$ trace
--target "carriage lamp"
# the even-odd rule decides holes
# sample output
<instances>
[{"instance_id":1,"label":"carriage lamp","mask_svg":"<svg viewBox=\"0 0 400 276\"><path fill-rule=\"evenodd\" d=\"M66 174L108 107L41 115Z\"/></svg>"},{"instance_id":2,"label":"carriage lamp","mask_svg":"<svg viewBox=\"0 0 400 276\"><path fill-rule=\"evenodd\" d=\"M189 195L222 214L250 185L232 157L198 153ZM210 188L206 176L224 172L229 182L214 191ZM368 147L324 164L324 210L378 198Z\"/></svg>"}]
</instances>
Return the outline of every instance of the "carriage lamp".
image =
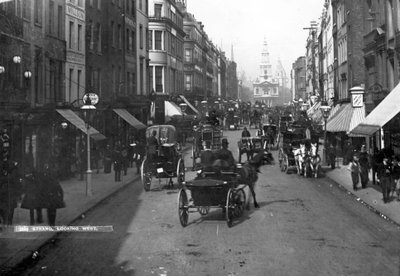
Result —
<instances>
[{"instance_id":1,"label":"carriage lamp","mask_svg":"<svg viewBox=\"0 0 400 276\"><path fill-rule=\"evenodd\" d=\"M13 63L18 64L22 63L21 62L21 57L17 55L13 57Z\"/></svg>"},{"instance_id":2,"label":"carriage lamp","mask_svg":"<svg viewBox=\"0 0 400 276\"><path fill-rule=\"evenodd\" d=\"M327 162L326 149L327 129L327 119L328 119L331 108L325 101L320 107L320 109L322 112L322 113L324 120L324 139L323 156L323 161L326 166Z\"/></svg>"},{"instance_id":3,"label":"carriage lamp","mask_svg":"<svg viewBox=\"0 0 400 276\"><path fill-rule=\"evenodd\" d=\"M66 122L62 122L61 125L62 128L65 129L68 127L68 123Z\"/></svg>"},{"instance_id":4,"label":"carriage lamp","mask_svg":"<svg viewBox=\"0 0 400 276\"><path fill-rule=\"evenodd\" d=\"M32 76L32 72L28 70L24 72L24 76L26 79L30 79Z\"/></svg>"},{"instance_id":5,"label":"carriage lamp","mask_svg":"<svg viewBox=\"0 0 400 276\"><path fill-rule=\"evenodd\" d=\"M0 74L3 74L5 71L5 67L4 66L0 66Z\"/></svg>"}]
</instances>

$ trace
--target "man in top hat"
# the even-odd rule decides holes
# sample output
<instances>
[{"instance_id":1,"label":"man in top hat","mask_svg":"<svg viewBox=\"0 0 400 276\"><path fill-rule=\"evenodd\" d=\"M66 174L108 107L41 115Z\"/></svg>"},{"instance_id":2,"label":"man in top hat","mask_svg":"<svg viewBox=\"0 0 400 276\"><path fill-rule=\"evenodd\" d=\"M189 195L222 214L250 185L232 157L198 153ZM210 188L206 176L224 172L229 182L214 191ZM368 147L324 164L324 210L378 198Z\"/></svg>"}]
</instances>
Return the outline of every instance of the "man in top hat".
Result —
<instances>
[{"instance_id":1,"label":"man in top hat","mask_svg":"<svg viewBox=\"0 0 400 276\"><path fill-rule=\"evenodd\" d=\"M222 148L216 152L216 161L220 160L221 161L217 164L214 164L218 166L219 165L224 168L230 168L234 167L236 163L232 153L229 149L228 151L228 146L229 144L227 139L223 137L222 142Z\"/></svg>"}]
</instances>

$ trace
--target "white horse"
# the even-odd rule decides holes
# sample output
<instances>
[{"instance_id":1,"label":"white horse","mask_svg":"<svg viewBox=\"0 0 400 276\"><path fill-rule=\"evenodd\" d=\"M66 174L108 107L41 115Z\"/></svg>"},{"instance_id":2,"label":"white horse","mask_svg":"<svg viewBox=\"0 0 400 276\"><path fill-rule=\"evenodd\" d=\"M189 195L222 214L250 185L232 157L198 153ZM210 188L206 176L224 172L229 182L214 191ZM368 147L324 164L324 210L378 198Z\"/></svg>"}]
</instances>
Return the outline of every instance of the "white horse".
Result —
<instances>
[{"instance_id":1,"label":"white horse","mask_svg":"<svg viewBox=\"0 0 400 276\"><path fill-rule=\"evenodd\" d=\"M298 175L301 175L303 172L303 166L305 161L306 153L306 147L304 143L300 143L300 147L298 149L294 149L293 152L295 159L297 171Z\"/></svg>"},{"instance_id":2,"label":"white horse","mask_svg":"<svg viewBox=\"0 0 400 276\"><path fill-rule=\"evenodd\" d=\"M318 177L318 172L320 167L321 159L318 153L317 144L318 143L311 143L310 158L310 165L312 172L312 176L316 178Z\"/></svg>"}]
</instances>

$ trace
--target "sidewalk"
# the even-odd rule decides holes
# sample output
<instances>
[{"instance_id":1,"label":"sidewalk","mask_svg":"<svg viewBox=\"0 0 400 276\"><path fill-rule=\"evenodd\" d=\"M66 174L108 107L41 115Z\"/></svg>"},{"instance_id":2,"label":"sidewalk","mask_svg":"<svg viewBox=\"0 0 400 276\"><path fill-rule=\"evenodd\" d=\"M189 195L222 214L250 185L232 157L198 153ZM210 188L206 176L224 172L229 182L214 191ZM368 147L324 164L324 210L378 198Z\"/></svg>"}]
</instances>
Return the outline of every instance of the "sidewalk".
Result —
<instances>
[{"instance_id":1,"label":"sidewalk","mask_svg":"<svg viewBox=\"0 0 400 276\"><path fill-rule=\"evenodd\" d=\"M353 194L357 200L365 204L386 219L386 218L400 225L400 202L395 197L388 203L383 203L383 198L381 190L379 185L374 185L372 182L372 177L371 172L369 178L370 180L367 188L354 191L350 174L345 165L342 165L342 162L338 162L340 166L332 170L330 167L323 167L326 176L335 182L348 191L349 194ZM359 182L359 188L361 185Z\"/></svg>"},{"instance_id":2,"label":"sidewalk","mask_svg":"<svg viewBox=\"0 0 400 276\"><path fill-rule=\"evenodd\" d=\"M79 218L83 219L82 222L84 225L84 218L83 214L111 195L124 187L133 181L140 178L140 175L136 174L136 166L133 164L133 168L129 168L126 176L121 176L121 182L114 182L114 171L108 174L103 173L102 169L98 175L95 171L92 175L92 186L93 196L89 197L85 196L86 190L86 180L82 181L77 177L61 182L62 187L64 191L64 200L66 203L66 208L57 210L56 225L60 226L65 225L69 225L75 220ZM50 239L54 237L57 232L14 233L12 227L1 233L0 231L0 274L15 266L26 258L30 258L34 252ZM13 225L29 225L29 210L17 208L15 208ZM44 223L35 224L39 226L47 226L47 212L43 209L43 215Z\"/></svg>"}]
</instances>

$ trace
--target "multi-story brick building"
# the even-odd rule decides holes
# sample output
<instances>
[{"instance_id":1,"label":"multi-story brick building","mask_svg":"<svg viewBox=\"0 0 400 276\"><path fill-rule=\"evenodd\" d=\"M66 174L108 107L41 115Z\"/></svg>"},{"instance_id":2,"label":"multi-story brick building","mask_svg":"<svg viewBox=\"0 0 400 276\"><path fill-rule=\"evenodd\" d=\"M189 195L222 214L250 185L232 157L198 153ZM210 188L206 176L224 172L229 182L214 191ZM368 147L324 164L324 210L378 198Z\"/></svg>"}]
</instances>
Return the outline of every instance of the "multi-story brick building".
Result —
<instances>
[{"instance_id":1,"label":"multi-story brick building","mask_svg":"<svg viewBox=\"0 0 400 276\"><path fill-rule=\"evenodd\" d=\"M304 99L306 96L306 67L305 56L301 56L303 57L300 57L293 63L292 68L292 80L293 88L292 86L293 99L295 100Z\"/></svg>"}]
</instances>

